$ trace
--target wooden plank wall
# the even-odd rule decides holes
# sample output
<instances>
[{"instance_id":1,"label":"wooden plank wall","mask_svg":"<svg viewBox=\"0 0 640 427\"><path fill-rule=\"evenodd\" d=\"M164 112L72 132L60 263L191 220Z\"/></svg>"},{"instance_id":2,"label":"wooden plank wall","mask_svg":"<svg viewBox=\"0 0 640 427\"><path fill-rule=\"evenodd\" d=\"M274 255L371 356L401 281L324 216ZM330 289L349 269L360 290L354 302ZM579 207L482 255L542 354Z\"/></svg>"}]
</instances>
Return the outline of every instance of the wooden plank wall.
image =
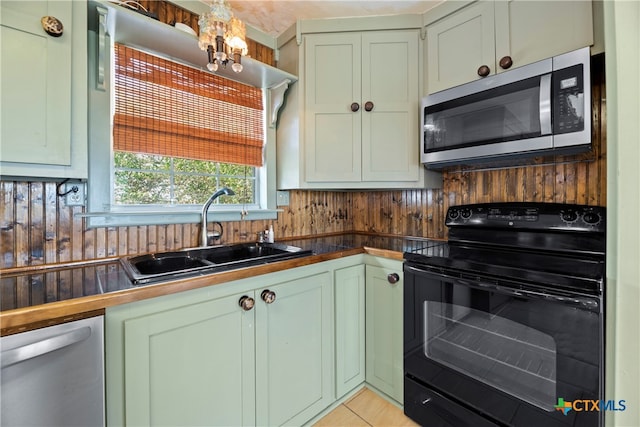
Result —
<instances>
[{"instance_id":1,"label":"wooden plank wall","mask_svg":"<svg viewBox=\"0 0 640 427\"><path fill-rule=\"evenodd\" d=\"M2 256L0 260L0 269L116 257L158 251L174 250L198 245L199 224L178 224L120 227L86 228L86 220L77 215L85 212L83 207L67 207L62 199L56 196L56 183L1 181L0 186L0 249ZM276 221L256 220L225 222L223 242L256 241L256 233L273 225L276 239L328 233L351 232L353 226L347 192L326 192L292 191L290 195L290 205L283 208Z\"/></svg>"},{"instance_id":2,"label":"wooden plank wall","mask_svg":"<svg viewBox=\"0 0 640 427\"><path fill-rule=\"evenodd\" d=\"M327 233L358 231L389 235L406 235L445 239L446 231L443 220L447 208L452 205L493 201L534 201L575 203L606 206L606 110L603 62L593 65L593 130L594 152L587 156L559 157L548 159L535 159L536 164L508 169L449 171L445 173L443 189L354 192L304 191L290 191L290 203L273 223L276 239ZM41 182L1 181L0 186L0 269L114 257L197 246L198 224L183 224L87 229L85 221L77 215L84 212L83 207L66 207L61 199L56 196L56 182ZM271 221L254 221L248 220L225 223L224 242L255 241L255 233L268 227ZM549 160L557 164L544 165Z\"/></svg>"},{"instance_id":3,"label":"wooden plank wall","mask_svg":"<svg viewBox=\"0 0 640 427\"><path fill-rule=\"evenodd\" d=\"M149 12L157 14L159 21L171 25L178 23L182 23L189 26L199 35L198 15L171 3L163 0L139 0L138 3ZM254 59L273 66L276 66L274 50L251 39L247 39L248 49L248 55Z\"/></svg>"}]
</instances>

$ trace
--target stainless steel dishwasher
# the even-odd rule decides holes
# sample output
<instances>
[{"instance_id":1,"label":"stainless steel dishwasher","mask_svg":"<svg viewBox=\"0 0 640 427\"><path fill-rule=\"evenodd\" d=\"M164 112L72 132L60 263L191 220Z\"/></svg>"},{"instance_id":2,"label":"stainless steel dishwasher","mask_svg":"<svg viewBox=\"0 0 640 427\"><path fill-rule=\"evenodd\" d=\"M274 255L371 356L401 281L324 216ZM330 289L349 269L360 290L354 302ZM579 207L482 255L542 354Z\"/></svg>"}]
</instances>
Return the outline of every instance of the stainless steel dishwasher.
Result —
<instances>
[{"instance_id":1,"label":"stainless steel dishwasher","mask_svg":"<svg viewBox=\"0 0 640 427\"><path fill-rule=\"evenodd\" d=\"M18 426L104 426L104 360L103 315L3 337L0 339L1 385L0 389L1 401L0 423L3 427Z\"/></svg>"}]
</instances>

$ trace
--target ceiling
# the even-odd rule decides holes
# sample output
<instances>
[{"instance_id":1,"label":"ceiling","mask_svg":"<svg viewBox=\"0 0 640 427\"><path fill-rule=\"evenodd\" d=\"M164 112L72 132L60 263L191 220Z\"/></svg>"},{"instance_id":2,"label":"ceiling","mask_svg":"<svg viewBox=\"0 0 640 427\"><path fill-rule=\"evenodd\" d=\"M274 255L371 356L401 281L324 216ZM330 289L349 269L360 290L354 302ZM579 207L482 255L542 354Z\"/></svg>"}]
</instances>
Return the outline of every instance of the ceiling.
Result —
<instances>
[{"instance_id":1,"label":"ceiling","mask_svg":"<svg viewBox=\"0 0 640 427\"><path fill-rule=\"evenodd\" d=\"M249 25L265 33L275 37L281 34L299 19L328 18L366 16L391 15L413 13L423 13L445 0L426 0L420 1L398 0L393 1L371 0L349 0L345 1L323 0L229 0L234 15ZM208 0L178 0L173 2L184 6L197 13L201 13L207 10Z\"/></svg>"}]
</instances>

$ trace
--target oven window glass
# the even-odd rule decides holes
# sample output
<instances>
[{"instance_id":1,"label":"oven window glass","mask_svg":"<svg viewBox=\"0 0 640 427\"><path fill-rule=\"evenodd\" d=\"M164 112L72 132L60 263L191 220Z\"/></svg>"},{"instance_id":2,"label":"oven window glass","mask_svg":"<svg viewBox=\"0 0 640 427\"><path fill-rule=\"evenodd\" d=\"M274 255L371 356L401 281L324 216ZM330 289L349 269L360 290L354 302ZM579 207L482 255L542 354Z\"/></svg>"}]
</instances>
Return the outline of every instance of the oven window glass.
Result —
<instances>
[{"instance_id":1,"label":"oven window glass","mask_svg":"<svg viewBox=\"0 0 640 427\"><path fill-rule=\"evenodd\" d=\"M553 337L531 327L500 316L500 310L489 313L471 308L467 306L433 301L424 301L424 355L431 359L492 386L547 411L553 411L556 403L556 344ZM509 306L518 301L506 299L501 310L510 311L519 309Z\"/></svg>"},{"instance_id":2,"label":"oven window glass","mask_svg":"<svg viewBox=\"0 0 640 427\"><path fill-rule=\"evenodd\" d=\"M425 108L424 114L425 152L434 152L447 149L536 137L541 136L540 111L540 77L532 78Z\"/></svg>"}]
</instances>

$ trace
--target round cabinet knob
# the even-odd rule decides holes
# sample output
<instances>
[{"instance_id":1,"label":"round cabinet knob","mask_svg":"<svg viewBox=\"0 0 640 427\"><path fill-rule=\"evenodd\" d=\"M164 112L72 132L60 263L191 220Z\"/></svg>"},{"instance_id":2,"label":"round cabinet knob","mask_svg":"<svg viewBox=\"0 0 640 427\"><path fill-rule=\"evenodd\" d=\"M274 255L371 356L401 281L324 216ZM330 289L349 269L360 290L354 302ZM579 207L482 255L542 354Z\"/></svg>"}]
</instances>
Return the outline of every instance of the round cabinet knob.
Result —
<instances>
[{"instance_id":1,"label":"round cabinet knob","mask_svg":"<svg viewBox=\"0 0 640 427\"><path fill-rule=\"evenodd\" d=\"M400 279L399 275L396 273L390 273L389 275L388 273L387 279L390 284L394 284L398 282Z\"/></svg>"},{"instance_id":2,"label":"round cabinet knob","mask_svg":"<svg viewBox=\"0 0 640 427\"><path fill-rule=\"evenodd\" d=\"M369 112L373 110L374 106L374 103L370 101L367 101L365 104L365 111Z\"/></svg>"},{"instance_id":3,"label":"round cabinet knob","mask_svg":"<svg viewBox=\"0 0 640 427\"><path fill-rule=\"evenodd\" d=\"M350 108L352 112L356 112L360 109L360 105L356 102L353 102L350 107Z\"/></svg>"},{"instance_id":4,"label":"round cabinet knob","mask_svg":"<svg viewBox=\"0 0 640 427\"><path fill-rule=\"evenodd\" d=\"M269 304L273 303L276 299L276 293L267 289L263 290L261 294L261 298L265 303Z\"/></svg>"},{"instance_id":5,"label":"round cabinet knob","mask_svg":"<svg viewBox=\"0 0 640 427\"><path fill-rule=\"evenodd\" d=\"M250 297L245 295L240 298L239 303L240 307L245 311L249 311L253 308L255 304L255 300L254 299Z\"/></svg>"},{"instance_id":6,"label":"round cabinet knob","mask_svg":"<svg viewBox=\"0 0 640 427\"><path fill-rule=\"evenodd\" d=\"M490 69L487 65L483 65L478 68L477 73L480 77L485 77L489 75L490 73Z\"/></svg>"},{"instance_id":7,"label":"round cabinet knob","mask_svg":"<svg viewBox=\"0 0 640 427\"><path fill-rule=\"evenodd\" d=\"M44 31L51 36L58 37L62 36L63 32L63 25L61 21L54 17L50 16L45 16L41 18L41 24Z\"/></svg>"},{"instance_id":8,"label":"round cabinet knob","mask_svg":"<svg viewBox=\"0 0 640 427\"><path fill-rule=\"evenodd\" d=\"M500 59L499 64L500 67L505 70L510 68L513 64L512 58L509 56L504 56L504 57Z\"/></svg>"}]
</instances>

